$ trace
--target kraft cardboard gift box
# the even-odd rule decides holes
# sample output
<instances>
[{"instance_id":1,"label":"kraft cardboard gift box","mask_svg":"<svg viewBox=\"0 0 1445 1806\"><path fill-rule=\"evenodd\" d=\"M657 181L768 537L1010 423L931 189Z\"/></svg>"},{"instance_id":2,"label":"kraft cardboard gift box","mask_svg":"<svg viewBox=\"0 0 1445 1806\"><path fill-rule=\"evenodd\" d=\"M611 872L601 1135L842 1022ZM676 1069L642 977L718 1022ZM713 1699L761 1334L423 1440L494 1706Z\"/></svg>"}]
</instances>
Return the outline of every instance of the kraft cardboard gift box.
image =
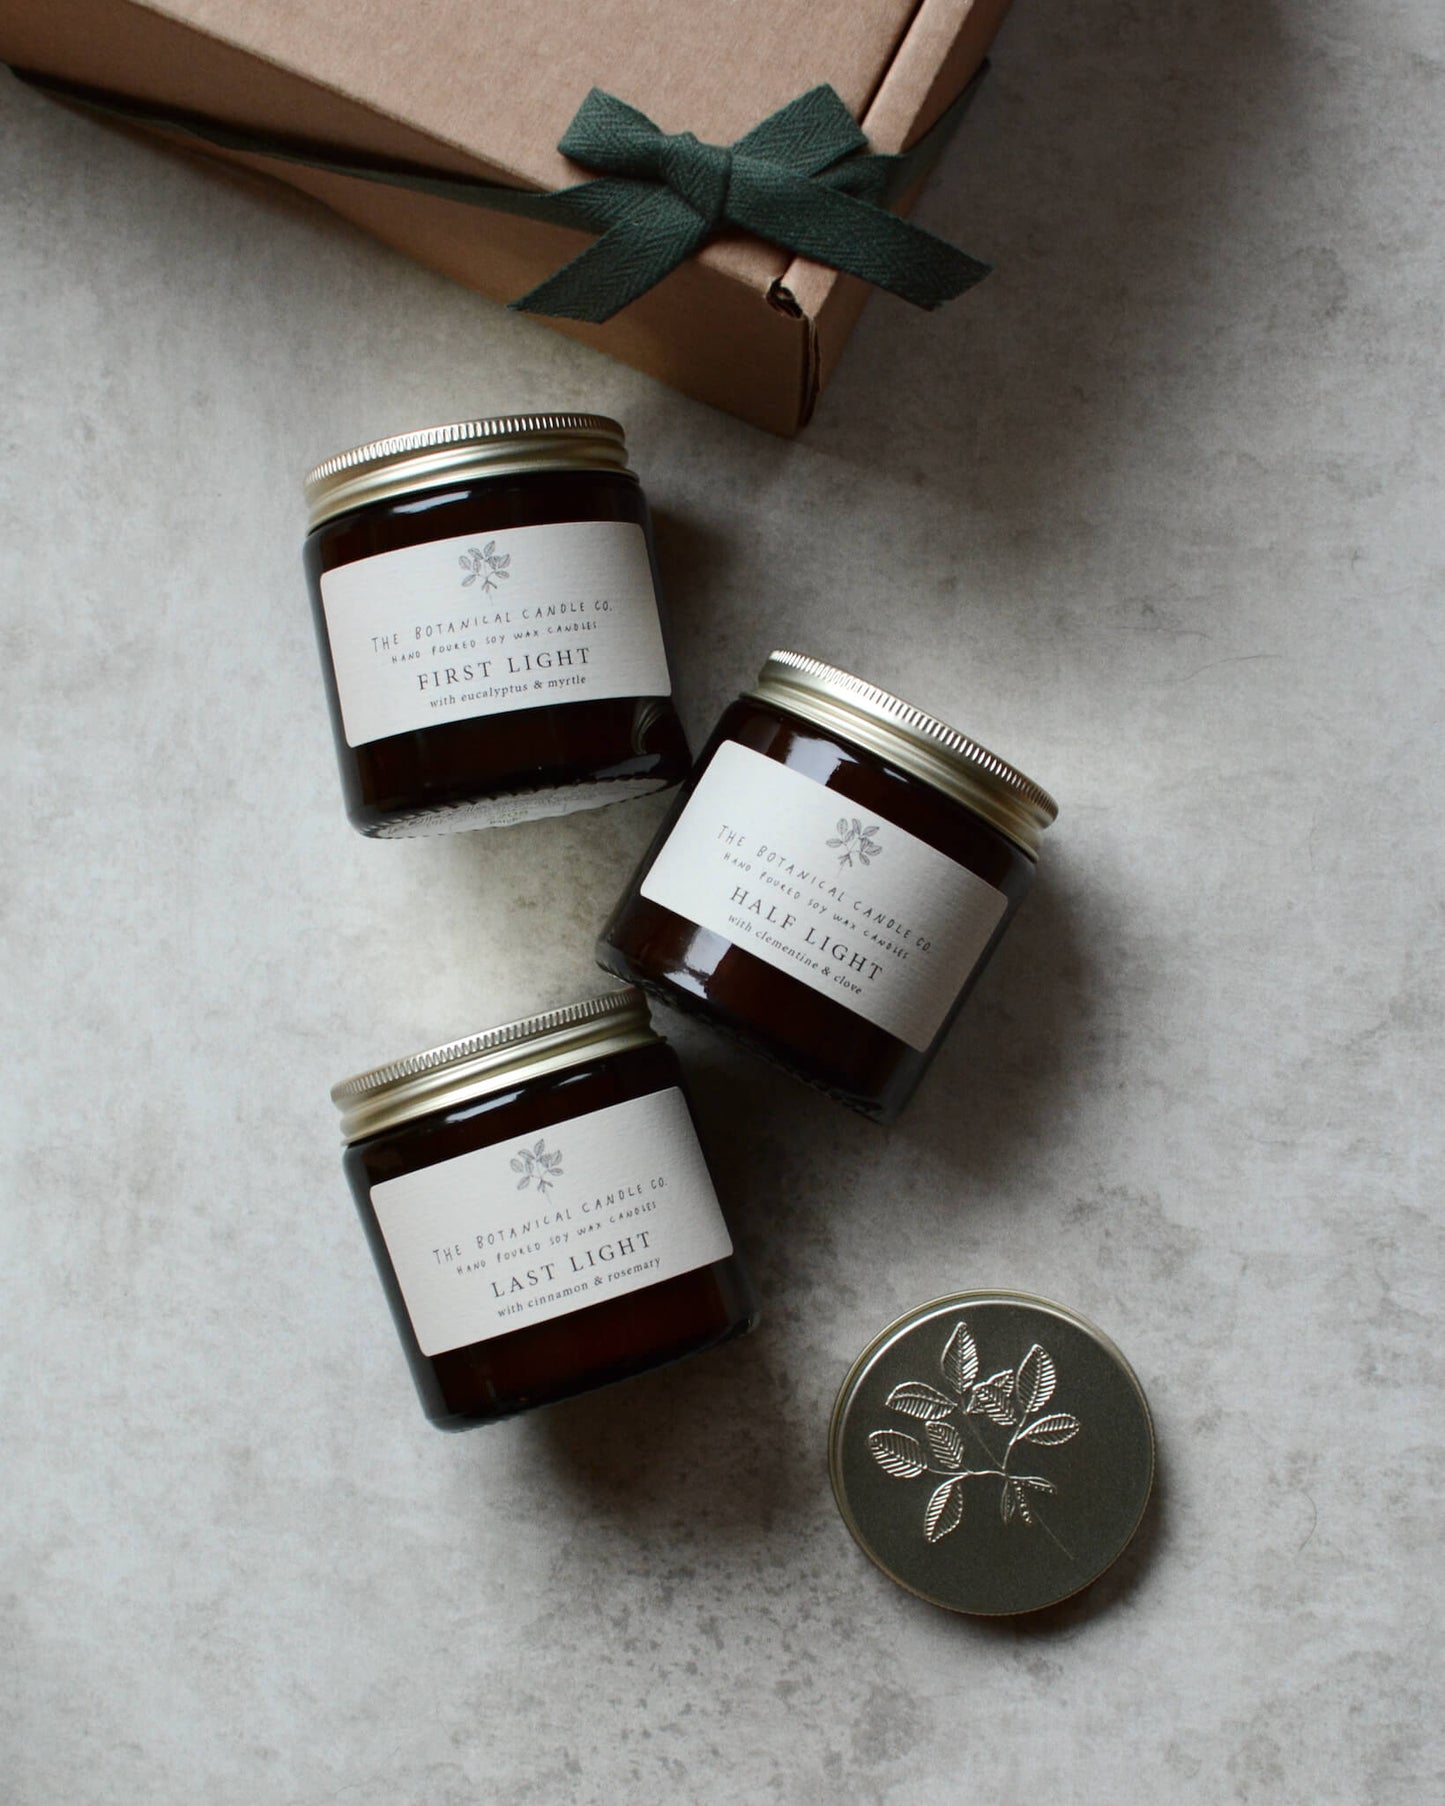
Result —
<instances>
[{"instance_id":1,"label":"kraft cardboard gift box","mask_svg":"<svg viewBox=\"0 0 1445 1806\"><path fill-rule=\"evenodd\" d=\"M517 0L180 0L0 0L0 59L15 67L169 109L363 155L524 188L553 189L587 178L555 148L581 101L595 85L642 109L666 132L690 131L706 142L729 143L814 84L831 83L879 152L907 149L939 119L979 69L1009 0ZM546 323L660 378L680 390L784 435L805 425L870 291L865 283L742 234L726 233L602 326L551 318ZM270 158L210 150L288 182L412 257L499 301L519 297L592 241L576 230Z\"/></svg>"}]
</instances>

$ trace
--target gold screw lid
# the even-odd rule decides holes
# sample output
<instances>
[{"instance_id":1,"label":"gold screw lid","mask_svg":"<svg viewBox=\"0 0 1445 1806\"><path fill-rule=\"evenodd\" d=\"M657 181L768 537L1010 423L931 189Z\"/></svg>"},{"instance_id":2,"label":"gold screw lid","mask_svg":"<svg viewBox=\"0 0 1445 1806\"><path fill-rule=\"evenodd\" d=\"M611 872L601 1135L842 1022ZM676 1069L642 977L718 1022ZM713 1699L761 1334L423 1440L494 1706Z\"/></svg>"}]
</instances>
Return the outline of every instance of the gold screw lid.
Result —
<instances>
[{"instance_id":1,"label":"gold screw lid","mask_svg":"<svg viewBox=\"0 0 1445 1806\"><path fill-rule=\"evenodd\" d=\"M1042 833L1057 818L1057 804L1047 791L1004 760L947 723L909 703L836 667L791 651L774 650L765 663L750 695L828 728L916 776L975 811L1036 859Z\"/></svg>"},{"instance_id":2,"label":"gold screw lid","mask_svg":"<svg viewBox=\"0 0 1445 1806\"><path fill-rule=\"evenodd\" d=\"M879 1333L854 1363L840 1390L831 1425L828 1465L840 1513L860 1547L893 1581L938 1606L972 1615L1013 1615L1054 1605L1086 1587L1116 1560L1137 1530L1151 1491L1155 1457L1152 1421L1143 1390L1124 1356L1102 1331L1062 1306L1021 1293L971 1291L937 1299L910 1312Z\"/></svg>"},{"instance_id":3,"label":"gold screw lid","mask_svg":"<svg viewBox=\"0 0 1445 1806\"><path fill-rule=\"evenodd\" d=\"M611 470L629 474L623 426L610 417L579 413L545 413L486 418L435 426L376 440L328 458L310 471L303 481L312 528L349 509L454 481L573 470Z\"/></svg>"},{"instance_id":4,"label":"gold screw lid","mask_svg":"<svg viewBox=\"0 0 1445 1806\"><path fill-rule=\"evenodd\" d=\"M343 1140L351 1143L420 1116L588 1061L659 1041L651 1026L646 1000L640 991L629 987L500 1026L405 1057L344 1080L332 1088L331 1097L341 1113Z\"/></svg>"}]
</instances>

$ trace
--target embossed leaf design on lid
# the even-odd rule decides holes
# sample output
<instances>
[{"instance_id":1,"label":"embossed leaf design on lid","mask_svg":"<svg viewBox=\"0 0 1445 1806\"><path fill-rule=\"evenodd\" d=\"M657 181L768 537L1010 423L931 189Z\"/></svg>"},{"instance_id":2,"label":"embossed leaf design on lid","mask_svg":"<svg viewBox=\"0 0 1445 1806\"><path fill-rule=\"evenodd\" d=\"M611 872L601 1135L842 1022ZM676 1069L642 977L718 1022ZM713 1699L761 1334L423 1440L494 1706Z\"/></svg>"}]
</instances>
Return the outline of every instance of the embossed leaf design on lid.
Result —
<instances>
[{"instance_id":1,"label":"embossed leaf design on lid","mask_svg":"<svg viewBox=\"0 0 1445 1806\"><path fill-rule=\"evenodd\" d=\"M915 1477L924 1471L926 1464L922 1448L915 1438L901 1432L887 1431L875 1431L867 1438L874 1457L886 1472L901 1478Z\"/></svg>"},{"instance_id":2,"label":"embossed leaf design on lid","mask_svg":"<svg viewBox=\"0 0 1445 1806\"><path fill-rule=\"evenodd\" d=\"M1015 1388L1019 1411L1026 1417L1046 1404L1052 1395L1056 1381L1055 1363L1036 1342L1019 1364Z\"/></svg>"},{"instance_id":3,"label":"embossed leaf design on lid","mask_svg":"<svg viewBox=\"0 0 1445 1806\"><path fill-rule=\"evenodd\" d=\"M994 1423L1003 1427L1010 1427L1019 1421L1012 1402L1015 1376L1012 1370L1003 1370L976 1386L966 1408L970 1414L984 1413Z\"/></svg>"},{"instance_id":4,"label":"embossed leaf design on lid","mask_svg":"<svg viewBox=\"0 0 1445 1806\"><path fill-rule=\"evenodd\" d=\"M1058 1446L1071 1440L1079 1431L1081 1427L1078 1419L1067 1413L1061 1413L1021 1426L1013 1442L1031 1441L1042 1446Z\"/></svg>"},{"instance_id":5,"label":"embossed leaf design on lid","mask_svg":"<svg viewBox=\"0 0 1445 1806\"><path fill-rule=\"evenodd\" d=\"M923 1422L928 1451L911 1435L881 1429L868 1434L868 1447L878 1465L893 1478L912 1479L928 1474L939 1480L924 1506L923 1537L930 1545L953 1533L964 1520L966 1481L991 1478L1000 1481L999 1508L1004 1524L1040 1525L1039 1499L1057 1494L1055 1483L1043 1475L1012 1473L1009 1463L1021 1443L1050 1449L1071 1441L1083 1428L1078 1418L1066 1412L1037 1415L1051 1401L1057 1382L1057 1366L1040 1344L1032 1344L1016 1369L1003 1369L978 1382L979 1356L976 1343L963 1318L955 1324L939 1355L941 1374L956 1396L951 1398L924 1381L912 1380L893 1386L885 1401L888 1408ZM1004 1447L986 1440L979 1418L998 1429L1013 1430ZM990 1465L964 1468L963 1462L971 1447L982 1453Z\"/></svg>"},{"instance_id":6,"label":"embossed leaf design on lid","mask_svg":"<svg viewBox=\"0 0 1445 1806\"><path fill-rule=\"evenodd\" d=\"M964 1446L960 1433L950 1422L930 1421L925 1425L925 1431L931 1450L942 1467L949 1469L962 1468L964 1457Z\"/></svg>"},{"instance_id":7,"label":"embossed leaf design on lid","mask_svg":"<svg viewBox=\"0 0 1445 1806\"><path fill-rule=\"evenodd\" d=\"M886 1401L889 1407L911 1417L927 1420L945 1418L956 1408L954 1402L934 1388L922 1382L906 1382L894 1388Z\"/></svg>"},{"instance_id":8,"label":"embossed leaf design on lid","mask_svg":"<svg viewBox=\"0 0 1445 1806\"><path fill-rule=\"evenodd\" d=\"M980 1363L976 1344L965 1323L960 1320L949 1338L942 1355L940 1365L946 1382L957 1392L962 1393L975 1381Z\"/></svg>"},{"instance_id":9,"label":"embossed leaf design on lid","mask_svg":"<svg viewBox=\"0 0 1445 1806\"><path fill-rule=\"evenodd\" d=\"M961 1482L965 1476L960 1475L946 1481L935 1490L928 1502L924 1516L925 1537L930 1543L936 1542L957 1528L962 1519L964 1508L964 1490Z\"/></svg>"},{"instance_id":10,"label":"embossed leaf design on lid","mask_svg":"<svg viewBox=\"0 0 1445 1806\"><path fill-rule=\"evenodd\" d=\"M1030 1501L1030 1492L1056 1493L1056 1489L1051 1482L1037 1476L1011 1476L1008 1485L1001 1498L1001 1514L1005 1523L1010 1522L1016 1510L1025 1524L1032 1526L1036 1521Z\"/></svg>"}]
</instances>

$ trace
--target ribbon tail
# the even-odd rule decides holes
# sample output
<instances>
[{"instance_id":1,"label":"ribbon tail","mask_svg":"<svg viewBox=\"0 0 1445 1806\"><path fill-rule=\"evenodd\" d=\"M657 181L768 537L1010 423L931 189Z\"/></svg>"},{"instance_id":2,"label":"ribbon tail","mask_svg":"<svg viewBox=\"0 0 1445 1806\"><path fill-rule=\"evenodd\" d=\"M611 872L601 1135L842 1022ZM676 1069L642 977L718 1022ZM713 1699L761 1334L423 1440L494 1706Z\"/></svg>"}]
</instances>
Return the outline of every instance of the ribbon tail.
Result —
<instances>
[{"instance_id":1,"label":"ribbon tail","mask_svg":"<svg viewBox=\"0 0 1445 1806\"><path fill-rule=\"evenodd\" d=\"M819 173L817 179L828 186L887 208L907 190L920 184L937 163L944 149L967 115L989 73L990 65L986 59L960 94L922 137L901 153L870 153L850 157Z\"/></svg>"},{"instance_id":2,"label":"ribbon tail","mask_svg":"<svg viewBox=\"0 0 1445 1806\"><path fill-rule=\"evenodd\" d=\"M667 190L646 191L604 235L531 291L508 304L515 310L541 315L566 317L601 325L649 290L702 247L710 228L681 198Z\"/></svg>"},{"instance_id":3,"label":"ribbon tail","mask_svg":"<svg viewBox=\"0 0 1445 1806\"><path fill-rule=\"evenodd\" d=\"M775 168L736 161L729 199L729 222L764 239L869 282L926 309L935 308L981 281L991 268L923 228L870 203L825 185L781 174Z\"/></svg>"}]
</instances>

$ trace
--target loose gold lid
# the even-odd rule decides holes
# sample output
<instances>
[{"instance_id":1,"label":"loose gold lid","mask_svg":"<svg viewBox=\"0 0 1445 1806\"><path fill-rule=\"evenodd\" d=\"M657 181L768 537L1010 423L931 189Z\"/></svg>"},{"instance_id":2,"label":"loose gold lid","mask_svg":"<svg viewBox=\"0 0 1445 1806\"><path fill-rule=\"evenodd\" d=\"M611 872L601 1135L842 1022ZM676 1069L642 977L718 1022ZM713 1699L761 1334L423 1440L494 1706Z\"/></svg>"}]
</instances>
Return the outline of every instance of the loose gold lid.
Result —
<instances>
[{"instance_id":1,"label":"loose gold lid","mask_svg":"<svg viewBox=\"0 0 1445 1806\"><path fill-rule=\"evenodd\" d=\"M343 1080L331 1089L331 1098L341 1113L343 1140L352 1143L413 1118L552 1073L581 1062L621 1052L657 1041L642 992L630 987L507 1024L403 1058Z\"/></svg>"},{"instance_id":2,"label":"loose gold lid","mask_svg":"<svg viewBox=\"0 0 1445 1806\"><path fill-rule=\"evenodd\" d=\"M478 419L432 427L376 440L336 455L315 466L303 480L312 528L348 509L456 480L574 470L610 470L629 473L623 427L610 417L579 413L545 413Z\"/></svg>"},{"instance_id":3,"label":"loose gold lid","mask_svg":"<svg viewBox=\"0 0 1445 1806\"><path fill-rule=\"evenodd\" d=\"M1039 784L957 729L905 701L842 670L789 650L774 650L764 664L751 695L827 727L916 776L974 810L1036 859L1042 832L1057 818L1057 803Z\"/></svg>"}]
</instances>

